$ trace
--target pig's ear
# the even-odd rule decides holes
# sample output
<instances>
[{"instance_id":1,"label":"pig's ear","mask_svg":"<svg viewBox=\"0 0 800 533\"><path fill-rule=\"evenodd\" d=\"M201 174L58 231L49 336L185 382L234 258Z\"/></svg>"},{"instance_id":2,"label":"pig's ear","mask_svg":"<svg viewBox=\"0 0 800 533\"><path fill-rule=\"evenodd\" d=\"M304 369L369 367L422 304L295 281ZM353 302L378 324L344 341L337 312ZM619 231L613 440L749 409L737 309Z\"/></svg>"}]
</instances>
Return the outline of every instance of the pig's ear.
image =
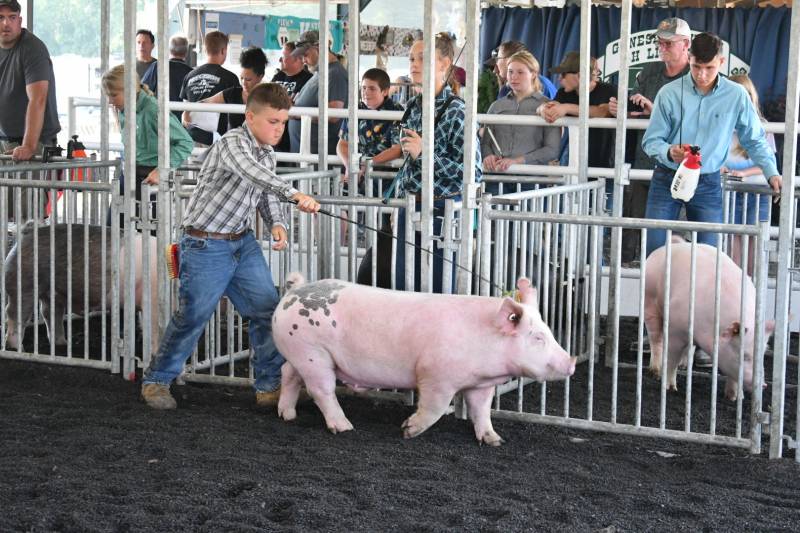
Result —
<instances>
[{"instance_id":1,"label":"pig's ear","mask_svg":"<svg viewBox=\"0 0 800 533\"><path fill-rule=\"evenodd\" d=\"M522 303L536 307L539 305L537 300L538 296L537 289L533 287L530 281L526 278L522 277L517 281L518 295L518 301L522 302Z\"/></svg>"},{"instance_id":2,"label":"pig's ear","mask_svg":"<svg viewBox=\"0 0 800 533\"><path fill-rule=\"evenodd\" d=\"M765 331L768 336L773 334L775 330L775 321L771 320L767 320L765 324Z\"/></svg>"},{"instance_id":3,"label":"pig's ear","mask_svg":"<svg viewBox=\"0 0 800 533\"><path fill-rule=\"evenodd\" d=\"M740 335L740 331L741 329L739 321L735 321L722 333L722 337L727 339L731 339Z\"/></svg>"},{"instance_id":4,"label":"pig's ear","mask_svg":"<svg viewBox=\"0 0 800 533\"><path fill-rule=\"evenodd\" d=\"M500 332L505 335L516 336L519 330L519 326L525 308L510 298L504 298L500 308L495 317L494 321L495 325Z\"/></svg>"}]
</instances>

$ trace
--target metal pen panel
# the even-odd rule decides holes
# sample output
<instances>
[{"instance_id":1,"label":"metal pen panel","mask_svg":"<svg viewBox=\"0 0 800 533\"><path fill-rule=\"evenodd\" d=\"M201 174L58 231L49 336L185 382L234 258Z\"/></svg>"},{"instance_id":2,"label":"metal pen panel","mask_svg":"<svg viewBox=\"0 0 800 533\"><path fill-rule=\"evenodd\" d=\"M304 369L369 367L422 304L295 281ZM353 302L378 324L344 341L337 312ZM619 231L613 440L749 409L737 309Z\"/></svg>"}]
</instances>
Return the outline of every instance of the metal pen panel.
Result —
<instances>
[{"instance_id":1,"label":"metal pen panel","mask_svg":"<svg viewBox=\"0 0 800 533\"><path fill-rule=\"evenodd\" d=\"M789 351L789 299L792 281L789 270L791 268L796 208L794 196L795 190L795 164L797 156L798 115L798 101L800 97L800 71L797 67L800 62L800 39L790 39L788 64L790 66L787 78L785 126L784 139L792 140L783 144L783 159L780 222L775 301L775 315L776 319L772 376L772 389L770 437L770 458L782 457L784 416L786 385L786 361ZM800 34L800 10L796 7L797 2L793 2L795 6L791 13L790 35L796 36ZM795 460L800 463L800 445L795 450ZM800 402L798 402L797 419L800 423ZM800 379L800 367L797 378Z\"/></svg>"},{"instance_id":2,"label":"metal pen panel","mask_svg":"<svg viewBox=\"0 0 800 533\"><path fill-rule=\"evenodd\" d=\"M435 45L436 38L434 24L434 16L425 16L423 26L424 45L423 62L423 81L421 90L422 118L422 136L421 164L420 215L421 247L426 255L433 252L432 239L434 224L434 180L435 126L434 117L436 110L435 62L437 51ZM433 282L433 269L431 264L426 261L421 261L420 268L420 291L425 292L432 292ZM424 0L424 13L433 13L435 0ZM413 283L410 285L406 284L406 290L413 287Z\"/></svg>"}]
</instances>

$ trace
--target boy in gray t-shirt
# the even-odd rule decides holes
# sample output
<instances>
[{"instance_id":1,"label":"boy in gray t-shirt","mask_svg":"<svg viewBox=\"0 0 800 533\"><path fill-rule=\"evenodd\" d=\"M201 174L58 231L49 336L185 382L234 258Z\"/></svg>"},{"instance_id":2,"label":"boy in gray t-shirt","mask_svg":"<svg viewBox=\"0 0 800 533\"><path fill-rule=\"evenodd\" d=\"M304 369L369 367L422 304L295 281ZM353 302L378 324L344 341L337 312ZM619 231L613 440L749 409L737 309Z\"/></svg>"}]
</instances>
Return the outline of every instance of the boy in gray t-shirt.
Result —
<instances>
[{"instance_id":1,"label":"boy in gray t-shirt","mask_svg":"<svg viewBox=\"0 0 800 533\"><path fill-rule=\"evenodd\" d=\"M42 143L52 143L60 129L57 112L54 73L48 50L42 41L21 26L20 6L16 0L0 1L0 17L5 26L10 26L11 31L4 34L0 40L0 120L0 148L3 153L11 153L16 160L28 160L37 153L41 153Z\"/></svg>"}]
</instances>

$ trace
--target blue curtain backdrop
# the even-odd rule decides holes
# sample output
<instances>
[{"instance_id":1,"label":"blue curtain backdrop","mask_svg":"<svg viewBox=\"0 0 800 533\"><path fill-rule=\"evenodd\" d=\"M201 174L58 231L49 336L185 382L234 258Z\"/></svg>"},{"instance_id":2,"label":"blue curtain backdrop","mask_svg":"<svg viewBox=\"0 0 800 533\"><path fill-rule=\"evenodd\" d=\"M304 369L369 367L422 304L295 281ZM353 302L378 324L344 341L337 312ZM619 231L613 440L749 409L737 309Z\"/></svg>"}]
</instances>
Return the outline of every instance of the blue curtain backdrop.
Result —
<instances>
[{"instance_id":1,"label":"blue curtain backdrop","mask_svg":"<svg viewBox=\"0 0 800 533\"><path fill-rule=\"evenodd\" d=\"M784 7L747 9L677 8L636 8L632 10L631 33L653 29L665 18L675 16L685 19L694 31L708 31L716 33L730 44L730 51L751 66L750 75L759 91L764 108L771 106L775 100L783 100L786 90L791 10ZM495 47L503 41L515 39L524 42L540 62L543 74L557 84L557 75L550 75L550 68L559 64L566 52L579 49L580 29L580 9L577 5L564 8L486 8L482 15L480 53L483 60L487 59ZM604 55L606 44L619 38L621 12L619 8L592 7L592 28L591 49L594 56Z\"/></svg>"}]
</instances>

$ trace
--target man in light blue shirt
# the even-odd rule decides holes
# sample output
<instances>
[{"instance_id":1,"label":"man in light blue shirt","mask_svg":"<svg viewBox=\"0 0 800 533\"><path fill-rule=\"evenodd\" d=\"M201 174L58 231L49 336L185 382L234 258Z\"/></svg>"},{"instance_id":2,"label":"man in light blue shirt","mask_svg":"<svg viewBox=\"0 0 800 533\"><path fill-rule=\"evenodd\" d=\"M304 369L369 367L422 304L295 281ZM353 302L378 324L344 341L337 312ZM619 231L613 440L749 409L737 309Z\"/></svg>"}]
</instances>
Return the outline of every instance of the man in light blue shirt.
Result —
<instances>
[{"instance_id":1,"label":"man in light blue shirt","mask_svg":"<svg viewBox=\"0 0 800 533\"><path fill-rule=\"evenodd\" d=\"M695 36L690 49L690 73L664 86L657 94L650 122L642 141L642 149L656 161L647 201L646 218L676 220L682 206L686 207L687 220L693 221L722 223L723 204L719 170L725 162L734 130L738 135L741 143L755 163L762 168L773 190L780 191L781 177L778 172L774 153L767 143L765 132L749 96L741 85L734 83L719 75L719 69L724 61L721 39L712 33L702 33ZM701 174L694 196L687 202L671 198L670 188L675 172L683 158L688 145L699 145L702 156ZM647 255L665 244L666 232L662 230L649 230L647 238ZM715 246L719 235L712 233L699 233L698 242Z\"/></svg>"}]
</instances>

